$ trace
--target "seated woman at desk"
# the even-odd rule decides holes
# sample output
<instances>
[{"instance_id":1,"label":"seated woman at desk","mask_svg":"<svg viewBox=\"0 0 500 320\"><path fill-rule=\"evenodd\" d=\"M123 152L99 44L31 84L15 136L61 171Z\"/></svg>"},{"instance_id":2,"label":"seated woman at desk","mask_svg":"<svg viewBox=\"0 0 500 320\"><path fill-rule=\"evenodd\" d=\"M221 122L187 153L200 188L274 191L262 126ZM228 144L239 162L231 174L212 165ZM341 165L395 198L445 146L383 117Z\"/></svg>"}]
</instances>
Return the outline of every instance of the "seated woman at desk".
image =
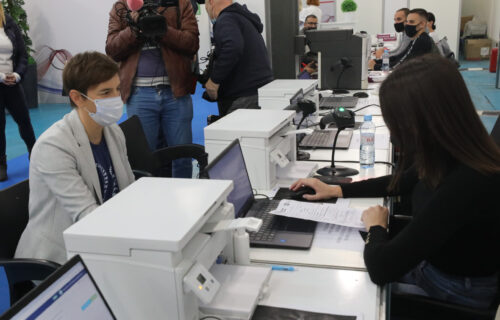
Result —
<instances>
[{"instance_id":1,"label":"seated woman at desk","mask_svg":"<svg viewBox=\"0 0 500 320\"><path fill-rule=\"evenodd\" d=\"M34 146L32 153L29 174L30 193L29 198L29 221L21 237L15 253L15 258L29 258L46 259L62 264L67 260L63 236L63 231L81 219L134 181L134 177L128 161L124 135L116 123L122 117L123 105L120 96L119 67L112 59L101 53L95 52L85 52L74 56L66 65L63 72L63 84L68 93L73 110L44 132Z\"/></svg>"},{"instance_id":2,"label":"seated woman at desk","mask_svg":"<svg viewBox=\"0 0 500 320\"><path fill-rule=\"evenodd\" d=\"M364 253L364 259L372 281L380 285L398 281L398 287L412 288L410 292L429 296L434 298L477 308L488 308L498 293L500 262L500 162L500 151L486 131L477 114L466 86L456 67L437 55L427 55L414 59L399 67L385 80L380 89L380 98L382 113L394 143L403 153L394 175L338 186L329 186L316 179L302 179L291 185L293 191L305 186L313 188L317 194L303 196L310 201L335 197L379 197L401 195L412 195L412 220L405 228L390 239L388 233L388 209L380 206L370 208L364 211L362 219L368 232Z\"/></svg>"}]
</instances>

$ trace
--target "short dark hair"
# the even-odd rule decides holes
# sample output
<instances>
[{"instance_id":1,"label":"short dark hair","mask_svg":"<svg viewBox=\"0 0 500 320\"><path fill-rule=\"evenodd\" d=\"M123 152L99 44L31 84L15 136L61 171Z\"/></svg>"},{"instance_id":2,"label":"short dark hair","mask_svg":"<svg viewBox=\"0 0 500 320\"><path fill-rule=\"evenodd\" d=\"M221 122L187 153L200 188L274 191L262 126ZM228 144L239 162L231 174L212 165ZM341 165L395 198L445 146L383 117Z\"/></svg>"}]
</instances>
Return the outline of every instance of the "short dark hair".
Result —
<instances>
[{"instance_id":1,"label":"short dark hair","mask_svg":"<svg viewBox=\"0 0 500 320\"><path fill-rule=\"evenodd\" d=\"M67 62L63 71L63 84L65 92L69 94L70 90L76 90L84 94L87 94L88 89L108 80L119 73L119 68L116 62L104 54L94 51L80 53L74 56ZM70 99L70 103L74 108L77 105Z\"/></svg>"},{"instance_id":2,"label":"short dark hair","mask_svg":"<svg viewBox=\"0 0 500 320\"><path fill-rule=\"evenodd\" d=\"M409 11L408 15L411 14L416 14L418 15L426 21L427 21L428 17L428 12L424 9L420 8L416 8Z\"/></svg>"},{"instance_id":3,"label":"short dark hair","mask_svg":"<svg viewBox=\"0 0 500 320\"><path fill-rule=\"evenodd\" d=\"M383 117L393 140L400 149L401 155L394 177L389 189L396 190L404 169L414 164L420 178L431 188L436 188L441 183L451 167L457 164L463 164L485 175L500 173L500 149L488 134L477 113L466 85L458 69L447 59L435 54L428 54L410 60L396 68L380 86L380 104Z\"/></svg>"},{"instance_id":4,"label":"short dark hair","mask_svg":"<svg viewBox=\"0 0 500 320\"><path fill-rule=\"evenodd\" d=\"M309 18L313 18L317 20L318 20L317 16L313 14L310 14L312 15L308 15L305 19L304 22L306 22Z\"/></svg>"},{"instance_id":5,"label":"short dark hair","mask_svg":"<svg viewBox=\"0 0 500 320\"><path fill-rule=\"evenodd\" d=\"M428 12L427 17L427 21L429 22L433 22L433 24L432 29L435 30L436 28L435 20L436 22L435 16L432 12Z\"/></svg>"},{"instance_id":6,"label":"short dark hair","mask_svg":"<svg viewBox=\"0 0 500 320\"><path fill-rule=\"evenodd\" d=\"M397 12L404 12L405 16L409 16L408 15L410 11L408 8L402 8L396 11Z\"/></svg>"}]
</instances>

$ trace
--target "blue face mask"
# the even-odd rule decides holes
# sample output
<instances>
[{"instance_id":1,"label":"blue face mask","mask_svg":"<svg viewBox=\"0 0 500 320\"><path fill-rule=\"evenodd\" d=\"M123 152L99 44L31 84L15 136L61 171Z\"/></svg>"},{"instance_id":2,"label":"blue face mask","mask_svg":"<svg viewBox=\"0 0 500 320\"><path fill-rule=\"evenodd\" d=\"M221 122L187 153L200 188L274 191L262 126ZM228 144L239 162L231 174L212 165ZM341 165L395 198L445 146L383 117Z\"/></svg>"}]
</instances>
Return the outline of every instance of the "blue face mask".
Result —
<instances>
[{"instance_id":1,"label":"blue face mask","mask_svg":"<svg viewBox=\"0 0 500 320\"><path fill-rule=\"evenodd\" d=\"M89 100L93 101L96 106L96 112L94 113L88 111L90 116L95 122L104 127L114 124L120 119L123 113L123 103L120 96L109 98L102 99L98 99L94 100L85 95L86 94L80 93Z\"/></svg>"}]
</instances>

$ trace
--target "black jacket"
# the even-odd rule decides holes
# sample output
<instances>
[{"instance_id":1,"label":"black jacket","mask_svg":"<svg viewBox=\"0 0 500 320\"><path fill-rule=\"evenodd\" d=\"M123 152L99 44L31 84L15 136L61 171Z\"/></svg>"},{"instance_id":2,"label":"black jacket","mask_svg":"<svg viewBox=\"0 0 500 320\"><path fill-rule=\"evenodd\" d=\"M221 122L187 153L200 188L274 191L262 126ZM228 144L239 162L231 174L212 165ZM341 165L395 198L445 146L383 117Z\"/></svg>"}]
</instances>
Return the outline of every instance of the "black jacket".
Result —
<instances>
[{"instance_id":1,"label":"black jacket","mask_svg":"<svg viewBox=\"0 0 500 320\"><path fill-rule=\"evenodd\" d=\"M7 36L11 41L13 45L13 53L12 57L13 65L13 71L19 74L22 79L27 67L28 57L23 38L22 34L20 29L15 22L9 15L5 14L6 22L5 20L4 30Z\"/></svg>"},{"instance_id":2,"label":"black jacket","mask_svg":"<svg viewBox=\"0 0 500 320\"><path fill-rule=\"evenodd\" d=\"M463 164L457 164L450 167L450 171L436 189L432 190L420 179L414 167L405 172L399 183L399 192L388 193L387 191L392 175L341 186L344 197L378 197L392 195L412 195L412 210L413 220L391 240L386 230L380 226L370 227L370 237L364 249L364 259L370 276L374 283L381 285L398 280L405 274L417 266L420 262L425 260L441 271L450 275L469 277L483 277L492 275L500 270L500 214L500 205L498 198L500 191L500 174L484 175Z\"/></svg>"},{"instance_id":3,"label":"black jacket","mask_svg":"<svg viewBox=\"0 0 500 320\"><path fill-rule=\"evenodd\" d=\"M419 56L433 52L434 42L426 32L423 32L419 37L414 40L410 41L407 47L403 52L398 55L392 56L390 58L390 67L394 68L407 61ZM382 60L376 60L375 70L381 70L382 64Z\"/></svg>"},{"instance_id":4,"label":"black jacket","mask_svg":"<svg viewBox=\"0 0 500 320\"><path fill-rule=\"evenodd\" d=\"M257 94L258 88L272 81L273 77L269 58L262 35L263 27L259 16L249 11L246 6L235 3L222 10L214 26L215 56L215 60L211 76L212 81L220 85L218 94L220 98L235 98L249 96Z\"/></svg>"}]
</instances>

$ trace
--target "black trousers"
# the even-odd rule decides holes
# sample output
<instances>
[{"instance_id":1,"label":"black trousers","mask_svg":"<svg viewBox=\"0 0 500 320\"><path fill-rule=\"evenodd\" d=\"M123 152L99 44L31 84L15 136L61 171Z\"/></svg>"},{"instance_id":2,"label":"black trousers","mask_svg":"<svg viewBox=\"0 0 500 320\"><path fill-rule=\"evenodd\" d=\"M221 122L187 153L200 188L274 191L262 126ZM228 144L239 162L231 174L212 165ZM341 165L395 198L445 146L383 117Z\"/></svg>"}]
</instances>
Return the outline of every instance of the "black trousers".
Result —
<instances>
[{"instance_id":1,"label":"black trousers","mask_svg":"<svg viewBox=\"0 0 500 320\"><path fill-rule=\"evenodd\" d=\"M6 143L5 128L6 122L5 113L5 109L7 109L14 119L18 126L21 138L23 139L30 153L36 140L33 128L31 123L24 92L21 85L17 84L13 86L8 86L2 83L0 86L0 157L6 156Z\"/></svg>"},{"instance_id":2,"label":"black trousers","mask_svg":"<svg viewBox=\"0 0 500 320\"><path fill-rule=\"evenodd\" d=\"M260 109L258 101L258 95L253 95L251 96L242 97L236 98L219 98L218 102L219 116L224 116L238 109Z\"/></svg>"}]
</instances>

